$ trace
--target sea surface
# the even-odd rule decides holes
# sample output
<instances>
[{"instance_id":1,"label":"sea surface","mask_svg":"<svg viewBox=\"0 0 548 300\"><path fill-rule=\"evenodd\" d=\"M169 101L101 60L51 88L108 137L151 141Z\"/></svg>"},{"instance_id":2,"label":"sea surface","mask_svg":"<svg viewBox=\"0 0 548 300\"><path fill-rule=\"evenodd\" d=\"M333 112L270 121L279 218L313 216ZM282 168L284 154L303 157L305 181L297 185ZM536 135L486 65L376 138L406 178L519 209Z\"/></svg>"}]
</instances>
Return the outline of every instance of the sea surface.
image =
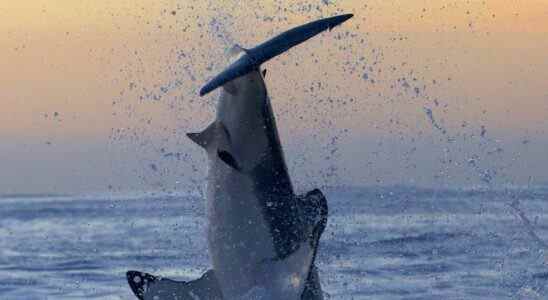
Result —
<instances>
[{"instance_id":1,"label":"sea surface","mask_svg":"<svg viewBox=\"0 0 548 300\"><path fill-rule=\"evenodd\" d=\"M548 299L548 188L529 188L446 190L431 190L406 187L374 188L332 188L327 193L330 209L328 226L323 236L317 261L326 299ZM13 195L0 198L0 299L134 299L125 279L125 272L131 268L176 279L187 280L200 276L209 266L205 234L204 202L199 194L144 194L140 195L66 196L35 196Z\"/></svg>"}]
</instances>

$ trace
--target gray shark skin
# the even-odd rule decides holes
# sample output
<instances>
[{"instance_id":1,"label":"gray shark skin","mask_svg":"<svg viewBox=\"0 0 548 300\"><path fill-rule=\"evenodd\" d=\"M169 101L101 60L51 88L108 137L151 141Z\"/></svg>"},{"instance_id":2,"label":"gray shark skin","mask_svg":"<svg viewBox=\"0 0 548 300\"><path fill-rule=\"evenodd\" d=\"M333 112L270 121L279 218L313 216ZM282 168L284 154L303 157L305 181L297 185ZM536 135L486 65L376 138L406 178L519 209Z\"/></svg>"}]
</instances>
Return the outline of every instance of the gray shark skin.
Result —
<instances>
[{"instance_id":1,"label":"gray shark skin","mask_svg":"<svg viewBox=\"0 0 548 300\"><path fill-rule=\"evenodd\" d=\"M259 69L260 64L253 63L249 69L241 68L242 58L250 59L249 53L244 53L224 74L215 120L201 133L189 133L188 137L206 151L209 163L206 192L207 228L207 239L212 268L199 279L188 282L179 282L130 270L126 275L131 288L139 299L251 299L324 300L315 260L320 238L327 222L327 201L318 189L296 196L287 169L275 119L263 76ZM283 34L257 47L263 51L262 58L268 59L295 45L303 31L309 33L304 40L318 33L324 23L316 21L300 27L286 35L291 43L281 45ZM219 81L215 78L207 86L213 90ZM327 29L336 26L334 17L327 24Z\"/></svg>"}]
</instances>

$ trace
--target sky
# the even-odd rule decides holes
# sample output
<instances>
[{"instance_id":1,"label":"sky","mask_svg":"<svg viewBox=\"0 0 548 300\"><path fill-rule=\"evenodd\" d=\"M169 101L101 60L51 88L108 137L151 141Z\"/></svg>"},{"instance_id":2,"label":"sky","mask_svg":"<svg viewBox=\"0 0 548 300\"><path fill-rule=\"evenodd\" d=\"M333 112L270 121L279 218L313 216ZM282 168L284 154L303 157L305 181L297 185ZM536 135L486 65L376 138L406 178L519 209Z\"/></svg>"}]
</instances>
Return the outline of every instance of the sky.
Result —
<instances>
[{"instance_id":1,"label":"sky","mask_svg":"<svg viewBox=\"0 0 548 300\"><path fill-rule=\"evenodd\" d=\"M213 120L218 92L199 98L198 89L227 65L226 50L236 43L249 48L278 33L306 22L342 13L355 13L355 17L328 33L324 33L263 65L268 71L266 79L289 169L297 190L337 185L407 185L431 187L528 186L548 184L548 54L548 0L511 1L507 0L465 1L426 0L392 1L251 1L209 1L5 0L0 7L0 116L0 194L37 193L70 194L145 191L178 191L203 187L206 170L206 155L184 136L186 132L201 130Z\"/></svg>"}]
</instances>

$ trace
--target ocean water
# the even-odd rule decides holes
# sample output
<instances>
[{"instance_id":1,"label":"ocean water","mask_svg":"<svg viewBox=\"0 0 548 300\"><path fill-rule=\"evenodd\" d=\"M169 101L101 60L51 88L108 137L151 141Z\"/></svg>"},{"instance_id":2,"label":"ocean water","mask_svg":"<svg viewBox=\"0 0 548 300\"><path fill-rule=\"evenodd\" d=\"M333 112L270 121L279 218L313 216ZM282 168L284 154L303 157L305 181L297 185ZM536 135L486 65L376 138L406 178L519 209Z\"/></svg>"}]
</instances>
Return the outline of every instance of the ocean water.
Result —
<instances>
[{"instance_id":1,"label":"ocean water","mask_svg":"<svg viewBox=\"0 0 548 300\"><path fill-rule=\"evenodd\" d=\"M327 192L330 209L328 226L322 238L318 261L322 283L327 299L548 299L548 251L548 188L492 190L428 190L404 187L380 188L333 188ZM209 266L206 246L204 204L200 196L160 194L148 194L140 196L31 197L27 196L7 196L0 199L0 299L134 299L125 279L125 272L130 269L140 270L176 279L187 280L200 276Z\"/></svg>"}]
</instances>

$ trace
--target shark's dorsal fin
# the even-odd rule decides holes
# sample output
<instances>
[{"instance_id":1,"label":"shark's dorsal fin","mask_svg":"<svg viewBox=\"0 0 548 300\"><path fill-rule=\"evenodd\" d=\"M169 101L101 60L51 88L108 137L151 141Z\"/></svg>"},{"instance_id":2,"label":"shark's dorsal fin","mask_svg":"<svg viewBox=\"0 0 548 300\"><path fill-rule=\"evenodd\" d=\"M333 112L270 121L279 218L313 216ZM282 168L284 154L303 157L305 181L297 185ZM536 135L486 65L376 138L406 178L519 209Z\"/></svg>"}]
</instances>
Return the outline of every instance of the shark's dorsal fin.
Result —
<instances>
[{"instance_id":1,"label":"shark's dorsal fin","mask_svg":"<svg viewBox=\"0 0 548 300\"><path fill-rule=\"evenodd\" d=\"M217 126L217 122L212 122L206 129L201 132L197 133L187 133L187 136L193 141L197 144L205 149L213 142L215 135Z\"/></svg>"},{"instance_id":2,"label":"shark's dorsal fin","mask_svg":"<svg viewBox=\"0 0 548 300\"><path fill-rule=\"evenodd\" d=\"M188 282L171 280L171 279L157 277L149 274L135 271L127 271L127 279L129 284L136 297L141 300L164 299L201 299L222 300L223 296L214 272L213 270L209 270L198 279Z\"/></svg>"}]
</instances>

